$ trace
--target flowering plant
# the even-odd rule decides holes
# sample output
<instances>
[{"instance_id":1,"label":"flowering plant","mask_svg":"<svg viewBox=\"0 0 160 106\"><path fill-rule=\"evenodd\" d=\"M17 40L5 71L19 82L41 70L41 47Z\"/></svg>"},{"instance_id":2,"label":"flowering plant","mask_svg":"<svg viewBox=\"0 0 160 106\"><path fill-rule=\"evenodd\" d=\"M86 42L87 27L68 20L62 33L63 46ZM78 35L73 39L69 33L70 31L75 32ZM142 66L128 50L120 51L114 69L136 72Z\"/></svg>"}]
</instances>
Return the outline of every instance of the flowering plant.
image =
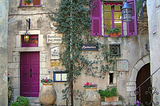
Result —
<instances>
[{"instance_id":1,"label":"flowering plant","mask_svg":"<svg viewBox=\"0 0 160 106\"><path fill-rule=\"evenodd\" d=\"M97 87L97 84L95 84L91 82L86 82L83 87L88 87L86 88L93 87Z\"/></svg>"},{"instance_id":2,"label":"flowering plant","mask_svg":"<svg viewBox=\"0 0 160 106\"><path fill-rule=\"evenodd\" d=\"M133 103L135 104L131 106L144 106L142 102L141 104L137 99L136 103Z\"/></svg>"},{"instance_id":3,"label":"flowering plant","mask_svg":"<svg viewBox=\"0 0 160 106\"><path fill-rule=\"evenodd\" d=\"M41 82L42 83L52 83L53 82L52 79L47 79L47 76L46 79L42 79Z\"/></svg>"}]
</instances>

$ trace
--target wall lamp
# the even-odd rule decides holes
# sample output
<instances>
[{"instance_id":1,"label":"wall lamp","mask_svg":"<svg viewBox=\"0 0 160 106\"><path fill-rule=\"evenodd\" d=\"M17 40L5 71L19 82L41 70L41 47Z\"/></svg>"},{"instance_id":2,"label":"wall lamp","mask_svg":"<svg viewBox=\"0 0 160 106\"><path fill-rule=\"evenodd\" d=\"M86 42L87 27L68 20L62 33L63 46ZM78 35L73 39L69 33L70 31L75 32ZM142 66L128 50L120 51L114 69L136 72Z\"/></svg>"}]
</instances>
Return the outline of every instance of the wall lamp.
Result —
<instances>
[{"instance_id":1,"label":"wall lamp","mask_svg":"<svg viewBox=\"0 0 160 106\"><path fill-rule=\"evenodd\" d=\"M132 16L131 12L132 14L132 9L127 2L126 0L122 8L122 19L124 22L128 22L132 21Z\"/></svg>"},{"instance_id":2,"label":"wall lamp","mask_svg":"<svg viewBox=\"0 0 160 106\"><path fill-rule=\"evenodd\" d=\"M24 41L26 45L29 41L29 36L30 34L28 32L29 29L30 31L30 23L31 21L29 17L27 20L26 18L26 33L24 35ZM28 26L28 30L27 29Z\"/></svg>"}]
</instances>

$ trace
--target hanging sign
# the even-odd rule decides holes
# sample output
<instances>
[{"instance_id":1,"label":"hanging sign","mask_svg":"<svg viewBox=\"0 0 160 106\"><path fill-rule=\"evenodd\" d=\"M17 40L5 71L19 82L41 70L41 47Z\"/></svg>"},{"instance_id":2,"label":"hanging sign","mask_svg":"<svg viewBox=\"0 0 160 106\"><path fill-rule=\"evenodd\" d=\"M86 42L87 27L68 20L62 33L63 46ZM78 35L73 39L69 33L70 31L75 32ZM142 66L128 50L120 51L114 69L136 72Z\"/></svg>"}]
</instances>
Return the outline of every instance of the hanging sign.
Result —
<instances>
[{"instance_id":1,"label":"hanging sign","mask_svg":"<svg viewBox=\"0 0 160 106\"><path fill-rule=\"evenodd\" d=\"M59 34L55 34L57 33L53 34L48 34L47 37L47 43L62 43L62 37L58 35L61 35Z\"/></svg>"},{"instance_id":2,"label":"hanging sign","mask_svg":"<svg viewBox=\"0 0 160 106\"><path fill-rule=\"evenodd\" d=\"M59 59L59 55L60 51L59 50L59 46L52 48L51 51L51 59Z\"/></svg>"},{"instance_id":3,"label":"hanging sign","mask_svg":"<svg viewBox=\"0 0 160 106\"><path fill-rule=\"evenodd\" d=\"M85 51L98 51L98 47L97 44L83 44L82 46L82 50Z\"/></svg>"}]
</instances>

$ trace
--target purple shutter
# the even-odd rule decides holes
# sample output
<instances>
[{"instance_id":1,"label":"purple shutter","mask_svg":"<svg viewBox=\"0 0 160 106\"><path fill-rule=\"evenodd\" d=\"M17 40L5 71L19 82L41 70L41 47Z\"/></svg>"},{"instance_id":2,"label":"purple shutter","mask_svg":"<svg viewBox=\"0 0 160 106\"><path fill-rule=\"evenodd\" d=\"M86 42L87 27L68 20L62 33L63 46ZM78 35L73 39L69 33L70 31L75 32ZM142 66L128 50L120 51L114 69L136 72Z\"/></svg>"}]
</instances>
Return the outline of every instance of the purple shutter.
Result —
<instances>
[{"instance_id":1,"label":"purple shutter","mask_svg":"<svg viewBox=\"0 0 160 106\"><path fill-rule=\"evenodd\" d=\"M92 18L91 27L91 36L102 36L102 32L101 19L101 0L97 0L93 3L92 1L91 6L92 6L91 9L91 20Z\"/></svg>"},{"instance_id":2,"label":"purple shutter","mask_svg":"<svg viewBox=\"0 0 160 106\"><path fill-rule=\"evenodd\" d=\"M128 3L132 9L132 21L131 22L127 22L127 36L132 36L137 35L137 22L136 9L136 0L127 0Z\"/></svg>"}]
</instances>

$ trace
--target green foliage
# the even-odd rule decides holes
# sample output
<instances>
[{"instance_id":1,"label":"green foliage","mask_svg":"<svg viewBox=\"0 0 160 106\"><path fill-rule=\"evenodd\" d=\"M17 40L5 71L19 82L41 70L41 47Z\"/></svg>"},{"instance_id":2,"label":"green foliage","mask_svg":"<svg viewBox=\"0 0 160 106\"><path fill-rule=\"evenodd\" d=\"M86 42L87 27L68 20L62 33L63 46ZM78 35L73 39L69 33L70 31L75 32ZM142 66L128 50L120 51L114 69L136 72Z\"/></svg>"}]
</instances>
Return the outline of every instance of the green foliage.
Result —
<instances>
[{"instance_id":1,"label":"green foliage","mask_svg":"<svg viewBox=\"0 0 160 106\"><path fill-rule=\"evenodd\" d=\"M28 3L26 4L30 4L31 2L31 0L24 0Z\"/></svg>"},{"instance_id":2,"label":"green foliage","mask_svg":"<svg viewBox=\"0 0 160 106\"><path fill-rule=\"evenodd\" d=\"M117 88L115 87L113 88L108 88L105 90L101 90L101 89L98 91L100 95L102 98L106 97L110 97L117 96Z\"/></svg>"},{"instance_id":3,"label":"green foliage","mask_svg":"<svg viewBox=\"0 0 160 106\"><path fill-rule=\"evenodd\" d=\"M11 103L11 106L30 106L29 100L26 98L22 96L18 96L15 102Z\"/></svg>"},{"instance_id":4,"label":"green foliage","mask_svg":"<svg viewBox=\"0 0 160 106\"><path fill-rule=\"evenodd\" d=\"M114 70L114 68L110 65L116 62L112 61L112 57L108 55L110 53L105 54L106 52L104 49L105 46L97 43L90 34L91 24L90 12L91 12L90 8L94 8L96 5L94 4L95 0L61 0L59 7L56 11L57 12L50 12L54 14L49 16L51 20L56 22L56 31L57 33L61 33L63 34L62 41L62 45L64 48L62 53L60 53L60 60L62 61L62 65L66 68L65 69L64 71L68 72L68 74L67 79L68 79L67 83L65 83L66 88L62 90L64 98L62 99L67 99L68 101L68 98L71 93L71 81L76 82L77 77L82 74L81 73L82 68L86 68L86 73L84 74L89 75L95 77L103 78L104 80L106 73L110 70ZM82 45L86 43L92 43L97 45L99 49L99 52L103 55L99 55L99 54L95 56L94 60L89 60L89 55L92 55L92 52L88 53L89 52L82 52ZM90 6L90 1L93 1L92 5ZM103 63L107 60L108 64Z\"/></svg>"},{"instance_id":5,"label":"green foliage","mask_svg":"<svg viewBox=\"0 0 160 106\"><path fill-rule=\"evenodd\" d=\"M117 33L117 34L121 32L119 28L117 27L114 28L109 30L108 31L109 35L111 33Z\"/></svg>"}]
</instances>

